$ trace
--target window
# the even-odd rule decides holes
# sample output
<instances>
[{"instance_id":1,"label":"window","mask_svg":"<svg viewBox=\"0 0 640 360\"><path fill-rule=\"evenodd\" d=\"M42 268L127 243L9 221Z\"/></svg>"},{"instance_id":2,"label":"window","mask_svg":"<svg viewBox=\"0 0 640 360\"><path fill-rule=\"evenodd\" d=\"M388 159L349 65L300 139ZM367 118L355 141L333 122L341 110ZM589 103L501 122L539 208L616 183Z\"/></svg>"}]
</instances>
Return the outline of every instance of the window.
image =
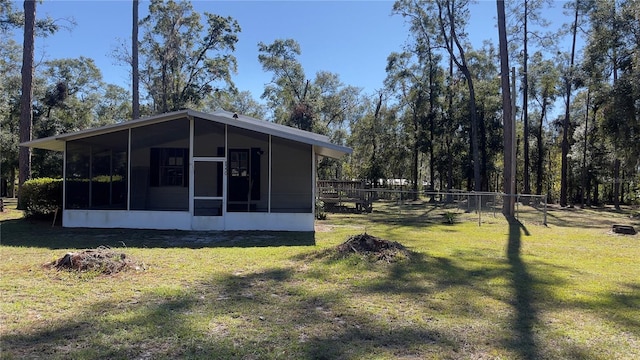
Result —
<instances>
[{"instance_id":1,"label":"window","mask_svg":"<svg viewBox=\"0 0 640 360\"><path fill-rule=\"evenodd\" d=\"M228 198L230 202L239 201L259 201L261 197L260 172L260 155L264 153L260 148L253 148L249 149L229 149L229 161L228 166L230 175L228 179Z\"/></svg>"},{"instance_id":2,"label":"window","mask_svg":"<svg viewBox=\"0 0 640 360\"><path fill-rule=\"evenodd\" d=\"M150 177L151 186L164 187L188 187L188 149L182 148L151 148L151 179Z\"/></svg>"},{"instance_id":3,"label":"window","mask_svg":"<svg viewBox=\"0 0 640 360\"><path fill-rule=\"evenodd\" d=\"M230 159L230 163L229 167L230 169L230 173L232 177L249 177L249 171L248 150L231 150L229 154Z\"/></svg>"}]
</instances>

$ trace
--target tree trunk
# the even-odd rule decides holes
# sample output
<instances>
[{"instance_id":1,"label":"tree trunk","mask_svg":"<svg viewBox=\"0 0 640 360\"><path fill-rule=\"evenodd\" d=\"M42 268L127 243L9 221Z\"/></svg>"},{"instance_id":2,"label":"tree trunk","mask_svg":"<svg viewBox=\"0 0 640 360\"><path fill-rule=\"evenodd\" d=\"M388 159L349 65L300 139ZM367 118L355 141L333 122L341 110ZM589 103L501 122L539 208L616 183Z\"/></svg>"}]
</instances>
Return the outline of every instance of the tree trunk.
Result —
<instances>
[{"instance_id":1,"label":"tree trunk","mask_svg":"<svg viewBox=\"0 0 640 360\"><path fill-rule=\"evenodd\" d=\"M133 10L132 33L132 119L136 119L140 117L139 90L139 75L138 52L139 47L138 38L138 14L139 0L133 0Z\"/></svg>"},{"instance_id":2,"label":"tree trunk","mask_svg":"<svg viewBox=\"0 0 640 360\"><path fill-rule=\"evenodd\" d=\"M504 184L503 193L513 195L515 181L512 177L512 167L516 165L512 163L513 141L512 132L513 132L511 95L511 91L509 77L509 70L507 40L504 0L497 0L497 11L498 19L499 41L500 64L501 76L501 84L503 115L503 130L504 152ZM510 218L514 216L515 212L513 196L511 196L503 200L503 214Z\"/></svg>"},{"instance_id":3,"label":"tree trunk","mask_svg":"<svg viewBox=\"0 0 640 360\"><path fill-rule=\"evenodd\" d=\"M548 161L548 174L552 175L553 171L553 165L551 153L551 149L548 149L547 153ZM549 181L547 181L547 193L549 197L550 200L552 195L551 189L552 191L553 178L551 175Z\"/></svg>"},{"instance_id":4,"label":"tree trunk","mask_svg":"<svg viewBox=\"0 0 640 360\"><path fill-rule=\"evenodd\" d=\"M543 122L546 115L546 111L547 103L546 98L543 96L542 106L537 140L538 154L537 164L536 179L536 194L541 196L543 185L543 165L544 161L543 144Z\"/></svg>"},{"instance_id":5,"label":"tree trunk","mask_svg":"<svg viewBox=\"0 0 640 360\"><path fill-rule=\"evenodd\" d=\"M624 169L623 168L620 184L620 195L619 200L620 204L624 205L625 203L624 199L625 195L625 186L626 180L625 182L626 177L626 173Z\"/></svg>"},{"instance_id":6,"label":"tree trunk","mask_svg":"<svg viewBox=\"0 0 640 360\"><path fill-rule=\"evenodd\" d=\"M472 131L469 136L469 156L470 154L468 166L466 169L467 179L466 190L468 191L472 191L473 189L473 155L472 157L474 146L473 148L474 143L472 133Z\"/></svg>"},{"instance_id":7,"label":"tree trunk","mask_svg":"<svg viewBox=\"0 0 640 360\"><path fill-rule=\"evenodd\" d=\"M584 208L586 204L586 198L589 196L586 194L587 190L587 172L586 159L587 155L588 133L588 121L589 115L590 97L591 95L590 90L590 86L587 90L587 99L585 119L585 125L583 147L582 172L582 178L581 201L581 206Z\"/></svg>"},{"instance_id":8,"label":"tree trunk","mask_svg":"<svg viewBox=\"0 0 640 360\"><path fill-rule=\"evenodd\" d=\"M458 35L455 30L455 25L456 15L454 12L454 6L449 2L445 3L446 11L446 21L443 17L443 3L437 2L439 13L441 35L444 37L447 50L452 59L463 74L467 83L469 94L469 108L471 124L471 131L470 138L472 158L473 174L473 186L472 188L470 183L468 187L479 192L481 185L480 154L478 140L479 138L477 112L475 97L475 90L472 76L468 67L464 49L458 38ZM458 52L459 60L455 55L454 44ZM446 31L445 26L448 20L449 31Z\"/></svg>"},{"instance_id":9,"label":"tree trunk","mask_svg":"<svg viewBox=\"0 0 640 360\"><path fill-rule=\"evenodd\" d=\"M591 192L592 188L591 181L591 177L588 173L587 175L586 186L586 206L590 207L591 205Z\"/></svg>"},{"instance_id":10,"label":"tree trunk","mask_svg":"<svg viewBox=\"0 0 640 360\"><path fill-rule=\"evenodd\" d=\"M529 138L528 105L528 31L527 27L528 7L528 1L524 0L524 27L523 50L523 102L522 106L523 112L523 128L524 160L524 171L523 178L524 186L523 193L527 194L531 194L530 183L530 174L529 165L530 161L529 156Z\"/></svg>"},{"instance_id":11,"label":"tree trunk","mask_svg":"<svg viewBox=\"0 0 640 360\"><path fill-rule=\"evenodd\" d=\"M430 172L429 176L430 180L429 190L433 192L435 183L434 153L435 135L434 136L435 128L435 123L436 115L435 108L436 94L434 94L435 83L434 80L434 67L431 48L429 51L429 92L430 90L429 101L430 105L429 112L429 133L430 138L429 151L429 168ZM435 201L434 195L432 193L431 202Z\"/></svg>"},{"instance_id":12,"label":"tree trunk","mask_svg":"<svg viewBox=\"0 0 640 360\"><path fill-rule=\"evenodd\" d=\"M35 28L36 4L34 0L24 1L24 11L25 17L23 47L23 58L21 74L22 78L22 88L20 108L20 142L30 141L32 134L33 108L32 101L33 93L34 48L35 42L35 36L34 32ZM19 152L19 181L18 190L19 204L18 208L23 209L21 190L23 183L31 177L31 149L27 147L20 147Z\"/></svg>"},{"instance_id":13,"label":"tree trunk","mask_svg":"<svg viewBox=\"0 0 640 360\"><path fill-rule=\"evenodd\" d=\"M481 179L480 162L479 137L479 130L477 112L475 98L475 91L473 81L470 72L466 66L461 70L467 79L467 82L469 94L469 103L471 122L471 138L473 165L473 177L474 181L473 190L477 191L481 191Z\"/></svg>"},{"instance_id":14,"label":"tree trunk","mask_svg":"<svg viewBox=\"0 0 640 360\"><path fill-rule=\"evenodd\" d=\"M453 157L451 153L451 139L448 135L445 139L445 143L448 163L449 165L447 168L447 183L446 188L449 193L453 188ZM452 199L451 195L447 195L447 203L451 202L453 200Z\"/></svg>"},{"instance_id":15,"label":"tree trunk","mask_svg":"<svg viewBox=\"0 0 640 360\"><path fill-rule=\"evenodd\" d=\"M620 196L619 198L620 190L620 161L617 157L614 161L613 176L614 180L613 189L613 200L614 206L616 210L620 210Z\"/></svg>"},{"instance_id":16,"label":"tree trunk","mask_svg":"<svg viewBox=\"0 0 640 360\"><path fill-rule=\"evenodd\" d=\"M168 111L168 91L169 91L167 75L167 65L163 63L161 71L161 80L162 84L161 86L162 90L161 101L161 108L163 113L169 112Z\"/></svg>"},{"instance_id":17,"label":"tree trunk","mask_svg":"<svg viewBox=\"0 0 640 360\"><path fill-rule=\"evenodd\" d=\"M616 210L620 210L620 160L618 156L618 138L625 135L620 134L619 126L616 136L613 141L614 143L614 180L613 191L614 205ZM613 81L612 88L615 89L618 79L618 69L617 48L615 45L612 50L612 63ZM615 1L614 1L611 15L612 27L613 33L617 35Z\"/></svg>"},{"instance_id":18,"label":"tree trunk","mask_svg":"<svg viewBox=\"0 0 640 360\"><path fill-rule=\"evenodd\" d=\"M418 147L419 137L419 131L417 115L414 113L414 119L413 123L414 129L414 143L412 157L412 166L413 170L412 179L413 184L412 187L412 199L415 201L418 197L418 192L419 170L418 161L420 151Z\"/></svg>"},{"instance_id":19,"label":"tree trunk","mask_svg":"<svg viewBox=\"0 0 640 360\"><path fill-rule=\"evenodd\" d=\"M451 133L445 135L445 141L447 157L447 161L449 165L447 169L447 192L451 191L453 188L453 156L451 152ZM447 95L448 97L448 112L449 122L453 124L453 67L454 63L453 58L453 54L450 54L449 59L449 87ZM452 199L451 195L447 195L447 203L451 203Z\"/></svg>"},{"instance_id":20,"label":"tree trunk","mask_svg":"<svg viewBox=\"0 0 640 360\"><path fill-rule=\"evenodd\" d=\"M577 24L579 13L579 0L576 0L575 9L574 21L572 29L572 46L570 64L569 73L566 80L566 102L565 115L563 123L563 137L561 147L562 152L561 163L561 183L560 206L567 206L568 180L567 182L568 172L569 135L571 125L570 122L570 104L573 76L573 69L575 56L575 52L577 32Z\"/></svg>"},{"instance_id":21,"label":"tree trunk","mask_svg":"<svg viewBox=\"0 0 640 360\"><path fill-rule=\"evenodd\" d=\"M486 131L484 117L484 109L481 115L478 116L478 125L480 138L479 143L483 145L480 146L481 168L480 166L481 184L475 191L488 191L489 182L488 175L488 157L486 143L487 145L486 136Z\"/></svg>"},{"instance_id":22,"label":"tree trunk","mask_svg":"<svg viewBox=\"0 0 640 360\"><path fill-rule=\"evenodd\" d=\"M9 177L7 187L7 196L13 198L15 197L15 180L16 178L15 169L12 165L9 175Z\"/></svg>"},{"instance_id":23,"label":"tree trunk","mask_svg":"<svg viewBox=\"0 0 640 360\"><path fill-rule=\"evenodd\" d=\"M376 106L373 119L372 120L371 129L372 152L371 159L369 167L370 171L370 176L372 181L373 187L377 187L380 174L382 173L379 170L379 166L377 162L377 150L378 152L377 138L376 137L378 133L377 126L379 119L383 98L383 94L381 90Z\"/></svg>"},{"instance_id":24,"label":"tree trunk","mask_svg":"<svg viewBox=\"0 0 640 360\"><path fill-rule=\"evenodd\" d=\"M431 118L430 129L430 135L429 158L430 181L429 190L433 192L435 184L435 170L434 165L435 167L434 150L433 152L434 144L434 118ZM430 201L434 201L434 196L433 194ZM442 177L441 175L440 173L440 177Z\"/></svg>"}]
</instances>

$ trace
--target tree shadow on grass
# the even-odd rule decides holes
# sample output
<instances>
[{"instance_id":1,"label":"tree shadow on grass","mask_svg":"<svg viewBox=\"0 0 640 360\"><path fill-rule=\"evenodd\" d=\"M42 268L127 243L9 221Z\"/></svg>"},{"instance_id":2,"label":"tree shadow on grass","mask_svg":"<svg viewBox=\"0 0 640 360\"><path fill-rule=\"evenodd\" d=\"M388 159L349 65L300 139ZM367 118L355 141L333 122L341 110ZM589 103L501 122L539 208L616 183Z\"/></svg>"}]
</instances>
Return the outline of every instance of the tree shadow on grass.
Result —
<instances>
[{"instance_id":1,"label":"tree shadow on grass","mask_svg":"<svg viewBox=\"0 0 640 360\"><path fill-rule=\"evenodd\" d=\"M589 228L609 230L613 224L624 224L638 227L640 224L640 218L633 217L634 212L631 208L626 207L621 210L617 210L608 207L600 208L589 208L583 209L578 207L568 208L563 208L556 206L550 206L547 210L547 224L562 227L572 227Z\"/></svg>"},{"instance_id":2,"label":"tree shadow on grass","mask_svg":"<svg viewBox=\"0 0 640 360\"><path fill-rule=\"evenodd\" d=\"M391 331L388 325L360 307L348 306L349 294L339 290L333 290L314 293L296 280L293 269L276 267L242 274L222 274L179 289L148 291L129 301L97 301L86 308L62 318L51 319L15 333L4 334L0 337L3 358L40 358L61 359L84 358L135 359L173 359L178 358L213 359L311 358L316 359L363 358L376 353L420 354L416 347L432 346L435 354L442 347L449 347L452 342L439 332L422 327L406 326Z\"/></svg>"},{"instance_id":3,"label":"tree shadow on grass","mask_svg":"<svg viewBox=\"0 0 640 360\"><path fill-rule=\"evenodd\" d=\"M525 359L535 359L539 357L538 351L538 347L534 338L533 327L537 320L537 315L533 300L533 293L534 279L529 273L526 265L521 258L521 241L522 233L527 236L530 235L526 227L516 219L510 218L509 220L509 235L507 249L507 256L511 269L512 277L511 282L515 292L514 304L516 313L513 325L514 334L514 338L508 342L512 349L519 353Z\"/></svg>"},{"instance_id":4,"label":"tree shadow on grass","mask_svg":"<svg viewBox=\"0 0 640 360\"><path fill-rule=\"evenodd\" d=\"M299 257L295 260L308 260L322 261L331 267L353 261L357 268L383 275L360 280L350 288L349 293L365 295L402 296L412 305L423 309L423 316L427 317L442 318L446 323L453 316L452 326L465 326L464 324L481 324L493 312L502 310L485 306L482 299L493 299L512 306L515 319L512 323L514 338L507 340L507 347L521 358L530 359L538 358L539 354L533 340L533 326L535 319L533 290L527 287L534 286L534 280L527 272L522 262L516 263L512 251L519 251L519 245L511 242L510 257L505 261L503 257L487 258L474 264L473 259L478 259L482 256L473 251L469 253L459 251L449 257L439 256L430 256L424 253L412 252L409 258L389 264L372 265L364 260L359 260L357 255L339 255L329 248ZM449 329L433 342L433 346L444 353L481 358L486 339L459 329ZM509 280L515 288L512 294L505 294L500 287L487 285L492 282L500 283L501 279ZM325 344L319 342L318 347L331 349L330 354L335 355L340 347L336 347L331 339L325 339ZM562 279L550 277L542 281L543 285L557 285L562 283ZM438 333L438 329L423 326L422 331ZM540 289L536 297L549 296L544 289ZM445 304L439 299L448 299ZM520 240L512 237L515 242ZM467 325L473 327L482 325ZM430 341L428 336L425 341Z\"/></svg>"},{"instance_id":5,"label":"tree shadow on grass","mask_svg":"<svg viewBox=\"0 0 640 360\"><path fill-rule=\"evenodd\" d=\"M0 241L2 246L39 247L53 249L76 249L95 248L100 246L138 248L189 248L193 249L223 247L266 247L289 246L312 246L316 245L314 232L256 231L193 231L171 230L117 229L73 228L52 227L49 222L21 219L3 221L0 225L1 236Z\"/></svg>"},{"instance_id":6,"label":"tree shadow on grass","mask_svg":"<svg viewBox=\"0 0 640 360\"><path fill-rule=\"evenodd\" d=\"M610 308L619 309L619 311L611 314L610 318L619 324L638 336L640 336L640 316L638 313L638 309L640 309L640 283L631 283L625 285L629 292L621 293L614 293L610 294L605 302L605 305Z\"/></svg>"},{"instance_id":7,"label":"tree shadow on grass","mask_svg":"<svg viewBox=\"0 0 640 360\"><path fill-rule=\"evenodd\" d=\"M521 236L529 234L521 223L510 222L506 261L501 250L499 257L484 259L484 263L468 261L481 257L481 253L459 251L450 256L430 256L425 253L414 253L409 261L378 265L353 261L358 275L352 280L336 280L335 272L349 270L350 260L322 256L322 250L291 257L292 262L282 267L263 267L254 271L223 271L189 284L166 284L169 290L149 289L134 299L98 301L75 313L8 334L1 334L3 356L18 358L68 358L157 359L184 358L209 359L262 358L311 358L318 359L379 357L444 358L482 357L484 349L500 348L500 342L485 346L483 334L468 338L477 328L439 328L430 321L411 322L406 319L392 320L375 305L371 308L357 296L373 295L369 300L401 295L403 303L395 304L396 309L409 303L425 317L456 316L462 322L488 319L482 299L489 297L513 306L513 318L509 325L513 335L506 338L505 347L519 358L528 359L547 357L542 345L535 341L534 327L539 326L536 308L541 297L550 296L544 292L544 284L561 284L562 279L534 277L529 267L539 268L535 263L525 264L521 258ZM495 294L487 283L495 279L509 279L513 295ZM630 308L638 303L637 287L611 300ZM562 352L576 358L590 358L587 350L567 343ZM430 295L456 288L460 298L430 301ZM358 276L380 274L368 280ZM70 291L74 284L60 284ZM324 263L314 267L313 261Z\"/></svg>"},{"instance_id":8,"label":"tree shadow on grass","mask_svg":"<svg viewBox=\"0 0 640 360\"><path fill-rule=\"evenodd\" d=\"M591 301L587 301L581 300L568 303L567 307L579 309L590 312L596 311L598 315L606 321L615 322L617 326L634 335L640 338L640 314L637 309L640 309L640 283L626 283L621 285L621 289L616 292L609 292L600 296L596 299Z\"/></svg>"},{"instance_id":9,"label":"tree shadow on grass","mask_svg":"<svg viewBox=\"0 0 640 360\"><path fill-rule=\"evenodd\" d=\"M444 207L438 204L430 204L422 201L417 203L397 204L385 204L385 206L374 208L373 212L365 215L368 221L374 224L382 224L392 229L395 227L410 227L422 229L426 226L442 223L443 219L440 215L436 215L436 211Z\"/></svg>"}]
</instances>

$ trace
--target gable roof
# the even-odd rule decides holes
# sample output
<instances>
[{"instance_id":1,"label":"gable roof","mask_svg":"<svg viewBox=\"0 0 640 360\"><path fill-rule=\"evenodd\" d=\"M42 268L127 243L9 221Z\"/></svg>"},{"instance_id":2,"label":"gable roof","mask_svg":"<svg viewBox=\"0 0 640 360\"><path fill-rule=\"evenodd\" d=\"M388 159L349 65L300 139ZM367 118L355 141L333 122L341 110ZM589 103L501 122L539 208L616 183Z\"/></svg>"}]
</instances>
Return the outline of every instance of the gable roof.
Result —
<instances>
[{"instance_id":1,"label":"gable roof","mask_svg":"<svg viewBox=\"0 0 640 360\"><path fill-rule=\"evenodd\" d=\"M312 145L317 154L328 157L339 158L346 154L352 154L351 148L331 143L329 137L271 122L233 113L228 111L220 110L213 113L208 113L187 109L133 120L116 124L38 139L22 143L21 146L58 151L64 151L64 145L66 141L74 140L153 124L183 118L199 118L279 137L290 140Z\"/></svg>"}]
</instances>

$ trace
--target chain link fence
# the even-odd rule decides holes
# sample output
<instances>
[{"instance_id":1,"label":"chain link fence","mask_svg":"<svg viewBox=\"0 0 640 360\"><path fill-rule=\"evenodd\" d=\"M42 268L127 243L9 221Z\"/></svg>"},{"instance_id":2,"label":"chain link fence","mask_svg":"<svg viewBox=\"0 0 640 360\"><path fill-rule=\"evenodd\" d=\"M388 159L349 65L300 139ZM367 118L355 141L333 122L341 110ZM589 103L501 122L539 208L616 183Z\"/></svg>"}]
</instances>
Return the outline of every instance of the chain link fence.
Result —
<instances>
[{"instance_id":1,"label":"chain link fence","mask_svg":"<svg viewBox=\"0 0 640 360\"><path fill-rule=\"evenodd\" d=\"M329 212L350 212L367 213L377 215L386 215L390 222L399 217L414 217L422 215L425 220L427 215L433 218L440 217L444 222L463 221L477 221L479 226L490 218L502 217L504 203L510 199L514 201L515 217L519 220L547 225L547 195L517 194L512 195L494 192L440 191L423 191L419 192L381 188L366 188L331 186L326 185L317 189L318 199L322 205L323 210Z\"/></svg>"}]
</instances>

